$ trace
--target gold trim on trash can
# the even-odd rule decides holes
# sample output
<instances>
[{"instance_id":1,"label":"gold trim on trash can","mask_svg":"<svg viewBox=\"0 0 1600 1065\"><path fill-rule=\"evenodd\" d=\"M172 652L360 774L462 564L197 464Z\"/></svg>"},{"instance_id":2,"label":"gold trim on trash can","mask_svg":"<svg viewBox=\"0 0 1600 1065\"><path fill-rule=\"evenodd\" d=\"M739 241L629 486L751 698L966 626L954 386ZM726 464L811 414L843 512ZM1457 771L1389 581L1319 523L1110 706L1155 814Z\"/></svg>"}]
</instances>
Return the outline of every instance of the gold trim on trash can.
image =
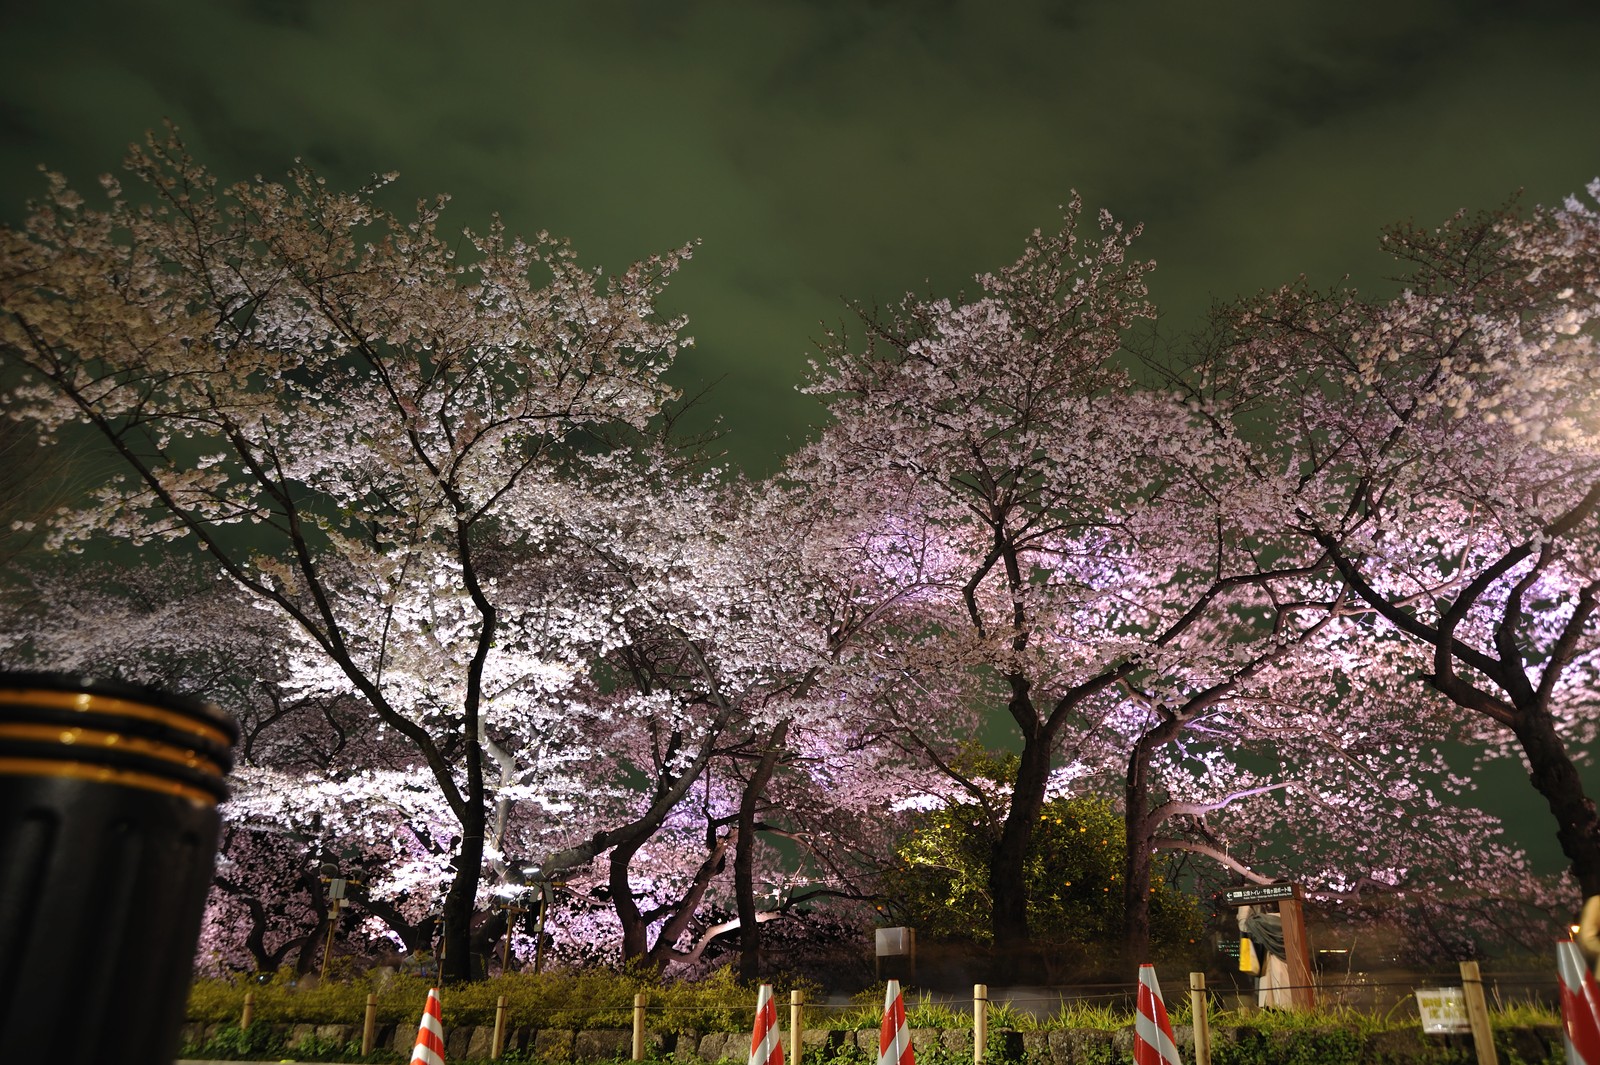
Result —
<instances>
[{"instance_id":1,"label":"gold trim on trash can","mask_svg":"<svg viewBox=\"0 0 1600 1065\"><path fill-rule=\"evenodd\" d=\"M97 729L33 723L0 723L0 739L14 739L57 744L66 747L79 747L125 751L158 759L219 776L223 775L222 769L213 761L192 750L140 737Z\"/></svg>"},{"instance_id":2,"label":"gold trim on trash can","mask_svg":"<svg viewBox=\"0 0 1600 1065\"><path fill-rule=\"evenodd\" d=\"M0 757L0 776L17 775L71 778L126 786L186 799L198 805L215 806L219 801L217 796L202 789L168 778L132 770L75 761L37 758L20 758Z\"/></svg>"},{"instance_id":3,"label":"gold trim on trash can","mask_svg":"<svg viewBox=\"0 0 1600 1065\"><path fill-rule=\"evenodd\" d=\"M153 721L181 731L197 735L231 750L233 738L216 726L197 718L126 699L87 692L66 692L43 689L0 690L0 704L30 705L84 712L102 713Z\"/></svg>"}]
</instances>

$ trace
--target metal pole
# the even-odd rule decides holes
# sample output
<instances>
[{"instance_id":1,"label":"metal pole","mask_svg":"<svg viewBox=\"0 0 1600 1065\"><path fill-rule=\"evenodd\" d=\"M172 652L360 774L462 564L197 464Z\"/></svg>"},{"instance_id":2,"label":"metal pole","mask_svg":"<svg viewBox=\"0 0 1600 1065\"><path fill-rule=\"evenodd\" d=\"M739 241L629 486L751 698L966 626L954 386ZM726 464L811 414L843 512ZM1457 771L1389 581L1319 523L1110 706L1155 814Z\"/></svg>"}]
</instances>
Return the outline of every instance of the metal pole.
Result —
<instances>
[{"instance_id":1,"label":"metal pole","mask_svg":"<svg viewBox=\"0 0 1600 1065\"><path fill-rule=\"evenodd\" d=\"M362 1046L362 1057L369 1055L372 1051L375 1040L377 1012L377 996L374 992L367 995L363 1027Z\"/></svg>"},{"instance_id":2,"label":"metal pole","mask_svg":"<svg viewBox=\"0 0 1600 1065\"><path fill-rule=\"evenodd\" d=\"M444 921L441 913L441 918L436 925L438 933L438 946L436 970L436 979L442 990L445 983L445 972L446 950L448 942L444 929Z\"/></svg>"},{"instance_id":3,"label":"metal pole","mask_svg":"<svg viewBox=\"0 0 1600 1065\"><path fill-rule=\"evenodd\" d=\"M549 905L549 885L544 883L541 887L540 905L536 931L535 974L541 972L544 940L544 932L547 913Z\"/></svg>"},{"instance_id":4,"label":"metal pole","mask_svg":"<svg viewBox=\"0 0 1600 1065\"><path fill-rule=\"evenodd\" d=\"M328 919L329 923L327 937L320 971L324 981L327 977L327 969L329 964L335 933L340 904L340 900L334 898L330 903Z\"/></svg>"}]
</instances>

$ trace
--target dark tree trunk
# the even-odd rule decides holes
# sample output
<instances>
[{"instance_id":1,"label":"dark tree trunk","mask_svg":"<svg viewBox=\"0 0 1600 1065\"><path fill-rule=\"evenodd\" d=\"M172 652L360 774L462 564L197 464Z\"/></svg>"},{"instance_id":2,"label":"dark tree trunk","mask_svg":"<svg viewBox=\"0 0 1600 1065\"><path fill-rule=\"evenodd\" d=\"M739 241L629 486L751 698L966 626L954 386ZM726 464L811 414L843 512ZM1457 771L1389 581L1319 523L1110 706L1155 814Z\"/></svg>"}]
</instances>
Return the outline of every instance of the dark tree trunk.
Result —
<instances>
[{"instance_id":1,"label":"dark tree trunk","mask_svg":"<svg viewBox=\"0 0 1600 1065\"><path fill-rule=\"evenodd\" d=\"M742 979L753 982L759 974L761 934L754 897L753 864L756 836L756 818L758 807L782 753L788 726L788 721L780 723L773 731L750 779L741 795L734 866L737 913L740 923L740 949L738 971Z\"/></svg>"},{"instance_id":2,"label":"dark tree trunk","mask_svg":"<svg viewBox=\"0 0 1600 1065\"><path fill-rule=\"evenodd\" d=\"M1585 793L1581 778L1548 712L1539 707L1524 711L1519 722L1513 729L1529 765L1531 783L1545 799L1556 822L1558 839L1584 897L1600 894L1600 821L1595 804Z\"/></svg>"},{"instance_id":3,"label":"dark tree trunk","mask_svg":"<svg viewBox=\"0 0 1600 1065\"><path fill-rule=\"evenodd\" d=\"M295 973L298 977L312 973L321 959L322 949L327 933L327 918L325 914L312 933L299 942L299 949L296 955Z\"/></svg>"},{"instance_id":4,"label":"dark tree trunk","mask_svg":"<svg viewBox=\"0 0 1600 1065\"><path fill-rule=\"evenodd\" d=\"M286 939L274 950L267 949L265 939L269 924L264 908L258 900L252 897L241 899L251 914L251 928L246 937L246 947L250 952L259 972L276 972L282 964L284 959L304 937Z\"/></svg>"},{"instance_id":5,"label":"dark tree trunk","mask_svg":"<svg viewBox=\"0 0 1600 1065\"><path fill-rule=\"evenodd\" d=\"M1029 941L1025 869L1037 823L1041 815L1050 769L1053 732L1041 729L1027 737L1021 754L1009 812L994 850L989 871L989 885L993 902L992 929L995 946L1003 951L1023 946Z\"/></svg>"},{"instance_id":6,"label":"dark tree trunk","mask_svg":"<svg viewBox=\"0 0 1600 1065\"><path fill-rule=\"evenodd\" d=\"M689 925L712 879L725 868L728 835L711 842L710 849L682 898L646 912L640 910L630 882L629 869L632 858L649 837L643 835L634 840L618 844L610 856L608 883L614 907L622 927L622 950L624 962L638 962L658 970L664 967L673 955L676 942ZM663 917L667 918L653 945L649 941L649 930L652 924Z\"/></svg>"},{"instance_id":7,"label":"dark tree trunk","mask_svg":"<svg viewBox=\"0 0 1600 1065\"><path fill-rule=\"evenodd\" d=\"M409 922L395 904L387 900L373 899L362 890L355 898L359 907L377 917L399 936L407 953L430 952L438 929L438 920L428 916L415 923Z\"/></svg>"},{"instance_id":8,"label":"dark tree trunk","mask_svg":"<svg viewBox=\"0 0 1600 1065\"><path fill-rule=\"evenodd\" d=\"M649 922L641 912L631 887L629 872L631 860L643 843L643 838L618 844L610 854L608 866L608 886L611 894L613 908L617 914L622 932L622 958L625 963L642 958L649 953L648 931Z\"/></svg>"},{"instance_id":9,"label":"dark tree trunk","mask_svg":"<svg viewBox=\"0 0 1600 1065\"><path fill-rule=\"evenodd\" d=\"M1129 760L1125 784L1125 849L1123 875L1123 922L1125 961L1136 964L1147 962L1151 940L1150 911L1151 847L1155 830L1149 810L1150 758L1157 745L1151 733L1145 733L1136 744Z\"/></svg>"},{"instance_id":10,"label":"dark tree trunk","mask_svg":"<svg viewBox=\"0 0 1600 1065\"><path fill-rule=\"evenodd\" d=\"M463 819L463 834L454 863L456 871L445 900L443 916L444 941L441 980L447 982L468 982L473 978L471 926L483 858L485 819L482 798L481 766L475 773L470 769L466 815ZM474 742L470 759L476 765L478 748Z\"/></svg>"},{"instance_id":11,"label":"dark tree trunk","mask_svg":"<svg viewBox=\"0 0 1600 1065\"><path fill-rule=\"evenodd\" d=\"M321 959L321 948L327 937L330 920L330 908L322 881L309 869L300 874L299 882L306 891L311 905L318 918L315 928L305 937L296 956L296 976L303 976L312 972Z\"/></svg>"},{"instance_id":12,"label":"dark tree trunk","mask_svg":"<svg viewBox=\"0 0 1600 1065\"><path fill-rule=\"evenodd\" d=\"M489 959L493 958L497 960L504 945L502 939L511 934L511 926L510 911L503 908L493 908L474 928L471 937L472 953L484 959L483 973L487 976Z\"/></svg>"}]
</instances>

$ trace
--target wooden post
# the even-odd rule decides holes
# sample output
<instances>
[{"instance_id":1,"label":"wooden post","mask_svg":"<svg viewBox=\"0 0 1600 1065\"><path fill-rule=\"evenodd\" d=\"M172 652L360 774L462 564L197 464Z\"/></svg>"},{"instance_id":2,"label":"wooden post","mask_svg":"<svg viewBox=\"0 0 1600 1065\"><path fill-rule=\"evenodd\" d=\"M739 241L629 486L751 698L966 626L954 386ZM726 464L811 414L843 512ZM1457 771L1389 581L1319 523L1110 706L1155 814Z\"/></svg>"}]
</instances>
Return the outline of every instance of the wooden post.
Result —
<instances>
[{"instance_id":1,"label":"wooden post","mask_svg":"<svg viewBox=\"0 0 1600 1065\"><path fill-rule=\"evenodd\" d=\"M506 995L499 995L497 1001L491 1049L491 1060L499 1060L504 1050L507 1005L508 1000Z\"/></svg>"},{"instance_id":2,"label":"wooden post","mask_svg":"<svg viewBox=\"0 0 1600 1065\"><path fill-rule=\"evenodd\" d=\"M325 981L327 977L327 971L331 956L331 952L335 936L337 921L340 908L340 899L331 899L328 917L328 934L325 944L320 972L321 979Z\"/></svg>"},{"instance_id":3,"label":"wooden post","mask_svg":"<svg viewBox=\"0 0 1600 1065\"><path fill-rule=\"evenodd\" d=\"M1498 1061L1489 1020L1479 963L1475 960L1460 962L1460 969L1468 1015L1476 1051L1477 1065L1498 1065Z\"/></svg>"},{"instance_id":4,"label":"wooden post","mask_svg":"<svg viewBox=\"0 0 1600 1065\"><path fill-rule=\"evenodd\" d=\"M973 1025L973 1057L974 1065L981 1065L984 1059L988 1026L988 990L986 984L975 984L973 990L974 1002Z\"/></svg>"},{"instance_id":5,"label":"wooden post","mask_svg":"<svg viewBox=\"0 0 1600 1065\"><path fill-rule=\"evenodd\" d=\"M1194 1041L1195 1065L1211 1065L1208 1002L1204 972L1191 972L1189 981L1191 1013Z\"/></svg>"},{"instance_id":6,"label":"wooden post","mask_svg":"<svg viewBox=\"0 0 1600 1065\"><path fill-rule=\"evenodd\" d=\"M789 1048L789 1065L802 1065L803 1043L803 1015L804 993L799 990L793 990L790 995Z\"/></svg>"},{"instance_id":7,"label":"wooden post","mask_svg":"<svg viewBox=\"0 0 1600 1065\"><path fill-rule=\"evenodd\" d=\"M642 1061L644 1057L645 1039L645 1021L646 995L643 991L635 994L634 1000L632 1032L632 1061Z\"/></svg>"},{"instance_id":8,"label":"wooden post","mask_svg":"<svg viewBox=\"0 0 1600 1065\"><path fill-rule=\"evenodd\" d=\"M1315 1009L1316 999L1310 964L1309 948L1304 919L1301 888L1297 883L1293 888L1293 897L1278 902L1282 925L1292 1004L1295 1009Z\"/></svg>"},{"instance_id":9,"label":"wooden post","mask_svg":"<svg viewBox=\"0 0 1600 1065\"><path fill-rule=\"evenodd\" d=\"M253 1019L253 1015L254 995L253 991L247 991L244 996L242 1007L240 1023L240 1029L244 1030L249 1028Z\"/></svg>"},{"instance_id":10,"label":"wooden post","mask_svg":"<svg viewBox=\"0 0 1600 1065\"><path fill-rule=\"evenodd\" d=\"M362 1040L362 1057L371 1054L375 1041L377 1013L377 994L369 993L366 999Z\"/></svg>"}]
</instances>

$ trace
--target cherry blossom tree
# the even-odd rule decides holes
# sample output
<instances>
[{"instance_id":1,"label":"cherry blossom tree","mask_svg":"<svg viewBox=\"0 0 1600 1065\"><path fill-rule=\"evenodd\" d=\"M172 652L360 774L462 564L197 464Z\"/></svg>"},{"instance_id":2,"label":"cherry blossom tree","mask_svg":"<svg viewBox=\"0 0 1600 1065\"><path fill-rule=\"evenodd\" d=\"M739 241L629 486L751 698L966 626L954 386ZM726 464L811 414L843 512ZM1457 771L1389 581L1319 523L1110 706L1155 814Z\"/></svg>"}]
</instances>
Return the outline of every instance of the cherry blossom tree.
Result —
<instances>
[{"instance_id":1,"label":"cherry blossom tree","mask_svg":"<svg viewBox=\"0 0 1600 1065\"><path fill-rule=\"evenodd\" d=\"M1075 201L1060 234L1035 235L1022 259L1004 272L979 278L985 295L968 303L909 298L885 316L869 317L861 344L829 334L812 392L829 396L832 423L801 459L816 466L809 479L888 488L908 512L885 517L885 538L902 528L912 543L894 552L910 559L927 543L938 552L928 586L946 593L930 609L925 631L943 640L935 654L966 665L974 678L993 674L1001 688L981 695L1006 709L1024 742L1013 809L996 846L991 871L996 943L1019 944L1027 932L1021 872L1059 736L1084 698L1112 683L1121 648L1100 624L1101 589L1066 578L1049 580L1070 534L1105 526L1102 486L1128 485L1123 434L1113 430L1113 393L1127 385L1110 364L1123 328L1147 311L1143 276L1149 264L1126 260L1130 235L1103 216L1100 239L1079 246ZM906 642L926 655L930 640Z\"/></svg>"},{"instance_id":2,"label":"cherry blossom tree","mask_svg":"<svg viewBox=\"0 0 1600 1065\"><path fill-rule=\"evenodd\" d=\"M1184 380L1193 408L1206 417L1272 426L1256 438L1255 478L1278 494L1284 528L1328 561L1328 580L1346 586L1381 626L1414 641L1428 653L1420 675L1462 713L1463 730L1487 752L1520 757L1551 812L1559 840L1584 895L1600 893L1600 821L1577 764L1595 738L1596 603L1600 590L1600 389L1594 319L1600 308L1600 182L1560 207L1459 214L1436 230L1399 226L1384 238L1403 272L1404 291L1392 298L1370 298L1346 290L1320 294L1300 283L1237 305L1221 316L1212 348Z\"/></svg>"},{"instance_id":3,"label":"cherry blossom tree","mask_svg":"<svg viewBox=\"0 0 1600 1065\"><path fill-rule=\"evenodd\" d=\"M1400 749L1437 735L1387 721L1369 696L1377 680L1351 650L1358 619L1372 610L1319 542L1283 525L1283 501L1293 485L1250 448L1260 411L1242 400L1260 392L1239 387L1236 407L1198 401L1188 376L1172 390L1140 389L1116 366L1124 329L1143 312L1143 264L1126 261L1129 236L1104 217L1098 241L1079 240L1075 204L1060 235L1034 237L1016 265L979 279L980 297L953 301L910 298L887 314L866 316L862 339L829 337L813 390L829 397L833 422L790 468L797 481L834 486L825 505L871 531L871 559L855 566L898 589L856 661L850 698L982 804L979 784L958 772L948 753L1002 706L1017 731L1021 759L988 870L995 944L1020 944L1027 932L1022 870L1053 774L1115 782L1122 791L1128 843L1122 885L1127 946L1141 954L1147 941L1151 853L1163 846L1228 858L1207 841L1206 817L1221 810L1266 810L1287 790L1327 812L1342 792L1438 801L1394 762L1371 789L1341 779L1358 736L1386 735ZM1245 771L1266 752L1272 771ZM1287 402L1274 415L1300 417Z\"/></svg>"},{"instance_id":4,"label":"cherry blossom tree","mask_svg":"<svg viewBox=\"0 0 1600 1065\"><path fill-rule=\"evenodd\" d=\"M798 542L792 515L754 485L679 477L658 490L642 488L594 519L613 532L584 541L594 550L592 565L618 584L621 621L616 646L599 661L591 706L608 721L610 767L625 809L600 820L607 827L541 858L540 867L554 871L604 855L610 870L604 889L621 925L624 958L660 965L684 959L683 937L704 927L696 914L704 899L730 893L738 918L716 933L739 930L745 967L758 957L761 916L755 904L756 857L769 784L780 765L791 757L787 737L829 710L810 696L838 635L817 618L792 552ZM636 903L634 860L654 870L640 877L653 901L646 909ZM661 857L663 850L689 861L674 874Z\"/></svg>"},{"instance_id":5,"label":"cherry blossom tree","mask_svg":"<svg viewBox=\"0 0 1600 1065\"><path fill-rule=\"evenodd\" d=\"M909 298L886 315L867 316L861 341L829 336L812 391L829 396L833 422L796 463L809 479L853 486L840 497L879 514L877 550L904 583L894 615L878 631L875 701L905 724L908 739L929 735L929 709L1003 708L1022 745L1015 786L990 866L994 943L1003 948L1021 944L1028 935L1022 871L1055 762L1100 732L1128 685L1158 685L1180 661L1225 685L1254 669L1217 616L1230 610L1229 592L1295 575L1300 563L1291 557L1282 573L1251 537L1267 508L1259 497L1233 499L1234 467L1244 456L1232 434L1196 417L1166 392L1139 389L1118 365L1125 329L1148 312L1143 278L1151 264L1127 259L1132 234L1102 214L1097 237L1079 237L1076 201L1057 235L1035 234L1017 263L979 279L982 295L956 301ZM1278 648L1283 630L1269 621L1253 638ZM1146 692L1156 717L1172 713ZM950 725L952 736L973 732L970 723ZM1262 649L1258 663L1280 653Z\"/></svg>"},{"instance_id":6,"label":"cherry blossom tree","mask_svg":"<svg viewBox=\"0 0 1600 1065\"><path fill-rule=\"evenodd\" d=\"M589 611L527 598L515 567L561 537L567 514L583 511L673 394L660 378L676 352L681 322L661 319L653 301L688 249L644 261L610 279L579 266L567 244L543 234L531 243L507 238L499 225L460 237L440 231L442 198L403 219L375 205L375 185L352 194L336 192L302 169L285 184L258 180L224 189L171 138L151 138L126 165L149 199L138 203L107 177L105 207L94 208L56 176L22 228L0 231L0 355L19 381L6 392L7 409L49 442L70 424L87 424L121 465L84 503L57 510L50 536L58 548L105 537L138 547L197 545L231 581L294 625L302 640L293 667L301 694L355 696L423 771L458 827L443 924L451 976L468 975L468 926L477 898L488 820L485 732L496 722L534 739L560 723L549 694L571 668L570 644L604 644L608 622Z\"/></svg>"}]
</instances>

